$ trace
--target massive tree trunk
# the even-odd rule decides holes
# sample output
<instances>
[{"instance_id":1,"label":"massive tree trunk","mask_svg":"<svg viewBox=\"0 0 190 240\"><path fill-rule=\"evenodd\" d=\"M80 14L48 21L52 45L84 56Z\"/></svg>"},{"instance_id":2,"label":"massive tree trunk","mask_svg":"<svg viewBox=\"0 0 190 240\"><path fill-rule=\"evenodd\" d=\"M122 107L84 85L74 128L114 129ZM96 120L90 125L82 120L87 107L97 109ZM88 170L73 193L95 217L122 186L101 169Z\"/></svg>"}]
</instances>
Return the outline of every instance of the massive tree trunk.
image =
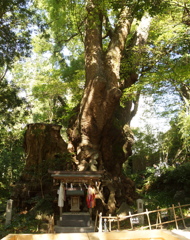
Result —
<instances>
[{"instance_id":1,"label":"massive tree trunk","mask_svg":"<svg viewBox=\"0 0 190 240\"><path fill-rule=\"evenodd\" d=\"M26 206L26 200L27 200L40 195L43 199L46 194L50 194L53 186L52 183L52 179L48 171L49 169L58 170L71 170L72 166L72 161L73 160L69 161L68 154L67 145L60 135L61 125L38 123L28 124L25 134L24 145L26 157L25 160L26 162L24 170L22 174L19 182L15 185L13 193L14 201L17 203L17 207L23 210Z\"/></svg>"},{"instance_id":2,"label":"massive tree trunk","mask_svg":"<svg viewBox=\"0 0 190 240\"><path fill-rule=\"evenodd\" d=\"M26 155L26 159L25 172L32 169L35 170L36 173L39 172L39 168L43 167L50 168L52 166L56 167L55 162L57 158L63 158L64 154L68 152L67 149L67 145L60 135L61 126L53 124L35 123L36 124L31 124L27 125L27 129L25 135L24 144ZM62 169L57 169L59 170L63 170L64 163L61 164L63 164Z\"/></svg>"},{"instance_id":3,"label":"massive tree trunk","mask_svg":"<svg viewBox=\"0 0 190 240\"><path fill-rule=\"evenodd\" d=\"M120 99L124 88L129 87L138 80L138 76L135 72L136 68L132 69L124 83L120 81L120 67L121 61L125 47L126 40L130 30L133 18L129 8L125 6L121 8L118 20L114 30L111 32L109 46L103 48L102 33L102 27L104 19L104 15L98 0L89 0L86 6L88 15L87 15L85 43L85 61L86 81L84 93L80 106L79 112L74 121L73 120L68 130L69 142L69 151L75 152L79 171L86 170L91 170L93 171L105 169L107 176L107 180L104 184L109 191L107 205L109 212L114 212L118 203L116 199L122 198L130 202L134 196L134 187L132 183L128 184L123 184L129 181L122 177L122 165L132 153L133 135L129 126L131 120L136 111L136 105L132 112L132 101L127 103L123 110L120 106ZM133 45L142 45L148 38L142 36L142 31L136 32L136 37ZM120 188L120 194L116 191Z\"/></svg>"},{"instance_id":4,"label":"massive tree trunk","mask_svg":"<svg viewBox=\"0 0 190 240\"><path fill-rule=\"evenodd\" d=\"M96 6L97 1L89 1L87 5L88 16L86 26L85 48L86 84L82 102L81 100L80 111L74 125L69 130L69 138L72 144L72 151L76 152L80 170L89 170L104 169L111 171L117 175L121 173L117 162L123 159L122 153L122 149L117 149L117 140L125 142L121 137L121 130L117 128L117 123L115 123L113 118L115 110L119 104L119 101L122 93L118 86L121 57L124 49L125 43L132 21L129 10L126 6L121 10L120 17L106 52L103 50L102 43L102 27L103 15L98 4ZM115 151L120 152L119 157L114 156Z\"/></svg>"},{"instance_id":5,"label":"massive tree trunk","mask_svg":"<svg viewBox=\"0 0 190 240\"><path fill-rule=\"evenodd\" d=\"M69 147L71 151L76 153L76 157L78 161L78 168L80 171L85 170L91 170L93 171L105 169L108 175L108 179L111 181L115 179L115 184L107 183L107 187L109 192L108 207L110 212L115 211L115 192L119 185L118 180L121 174L122 164L131 153L131 148L133 141L133 136L129 127L121 128L115 120L115 112L119 105L119 101L122 93L118 86L120 75L120 66L122 55L127 37L132 23L132 18L129 10L126 6L121 9L120 16L115 29L112 34L112 38L106 52L103 50L102 41L102 29L103 15L98 2L89 0L87 6L88 15L86 24L85 51L86 83L83 97L80 106L79 113L75 121L68 130L68 133L70 142Z\"/></svg>"}]
</instances>

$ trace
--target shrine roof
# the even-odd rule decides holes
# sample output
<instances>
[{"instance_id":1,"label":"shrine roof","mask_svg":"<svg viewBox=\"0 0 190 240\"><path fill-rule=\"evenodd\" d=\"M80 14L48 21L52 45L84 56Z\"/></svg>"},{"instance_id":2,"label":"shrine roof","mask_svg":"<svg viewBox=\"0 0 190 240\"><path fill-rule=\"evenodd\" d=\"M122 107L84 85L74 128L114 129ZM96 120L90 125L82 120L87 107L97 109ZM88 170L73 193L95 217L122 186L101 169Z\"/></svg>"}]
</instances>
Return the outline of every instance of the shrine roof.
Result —
<instances>
[{"instance_id":1,"label":"shrine roof","mask_svg":"<svg viewBox=\"0 0 190 240\"><path fill-rule=\"evenodd\" d=\"M50 175L55 179L61 180L65 182L80 182L80 183L92 181L96 181L102 178L103 176L104 171L49 171L51 170L47 171L52 174Z\"/></svg>"}]
</instances>

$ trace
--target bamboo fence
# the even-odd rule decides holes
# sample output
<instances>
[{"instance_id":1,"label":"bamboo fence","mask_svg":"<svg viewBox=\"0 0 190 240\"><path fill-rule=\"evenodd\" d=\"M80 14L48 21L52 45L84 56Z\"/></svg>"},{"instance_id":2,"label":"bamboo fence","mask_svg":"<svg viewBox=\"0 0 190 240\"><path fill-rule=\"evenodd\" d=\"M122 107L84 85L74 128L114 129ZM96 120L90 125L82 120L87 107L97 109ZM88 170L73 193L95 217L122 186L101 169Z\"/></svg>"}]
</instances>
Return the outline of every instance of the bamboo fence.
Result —
<instances>
[{"instance_id":1,"label":"bamboo fence","mask_svg":"<svg viewBox=\"0 0 190 240\"><path fill-rule=\"evenodd\" d=\"M178 222L182 220L183 227L186 228L185 219L190 218L190 209L186 210L188 214L184 215L182 209L186 209L186 208L190 207L190 204L182 205L181 206L179 202L177 206L172 205L172 207L165 208L161 209L157 208L157 210L148 211L148 209L147 208L145 212L140 213L132 214L129 211L129 215L123 216L112 216L110 213L109 216L102 216L102 213L97 213L96 215L94 231L105 232L112 231L112 223L116 223L117 229L118 231L122 230L120 226L122 221L127 220L131 221L130 222L131 229L134 229L135 224L139 225L140 221L138 220L143 217L143 225L139 226L142 230L143 229L149 228L151 230L152 228L156 228L160 227L162 229L165 224L175 223L176 229L179 229ZM145 225L145 223L147 224L149 225Z\"/></svg>"}]
</instances>

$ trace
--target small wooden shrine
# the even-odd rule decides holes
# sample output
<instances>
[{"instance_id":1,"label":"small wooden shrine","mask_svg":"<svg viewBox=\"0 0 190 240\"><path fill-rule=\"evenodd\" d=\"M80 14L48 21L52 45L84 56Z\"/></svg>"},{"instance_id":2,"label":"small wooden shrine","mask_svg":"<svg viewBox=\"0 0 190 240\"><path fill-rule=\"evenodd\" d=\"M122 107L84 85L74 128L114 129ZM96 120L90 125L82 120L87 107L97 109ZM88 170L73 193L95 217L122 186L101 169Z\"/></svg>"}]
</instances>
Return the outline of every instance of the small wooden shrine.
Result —
<instances>
[{"instance_id":1,"label":"small wooden shrine","mask_svg":"<svg viewBox=\"0 0 190 240\"><path fill-rule=\"evenodd\" d=\"M60 217L57 223L54 228L56 232L89 232L94 231L92 224L92 219L91 217L93 205L92 207L87 204L86 199L90 188L94 188L94 193L96 188L92 187L97 185L103 177L104 172L102 171L48 171L51 175L55 182L59 181L59 188L58 192L59 194L58 201L58 205L60 209ZM60 204L60 195L64 195L65 199L62 198L62 202ZM64 194L60 193L60 191L64 191Z\"/></svg>"},{"instance_id":2,"label":"small wooden shrine","mask_svg":"<svg viewBox=\"0 0 190 240\"><path fill-rule=\"evenodd\" d=\"M86 189L88 185L95 185L95 183L99 182L103 176L103 171L49 171L54 180L58 180L66 186L65 192L66 198L69 198L70 208L69 212L77 212L81 211L80 209L81 201L81 197L85 197L85 187Z\"/></svg>"}]
</instances>

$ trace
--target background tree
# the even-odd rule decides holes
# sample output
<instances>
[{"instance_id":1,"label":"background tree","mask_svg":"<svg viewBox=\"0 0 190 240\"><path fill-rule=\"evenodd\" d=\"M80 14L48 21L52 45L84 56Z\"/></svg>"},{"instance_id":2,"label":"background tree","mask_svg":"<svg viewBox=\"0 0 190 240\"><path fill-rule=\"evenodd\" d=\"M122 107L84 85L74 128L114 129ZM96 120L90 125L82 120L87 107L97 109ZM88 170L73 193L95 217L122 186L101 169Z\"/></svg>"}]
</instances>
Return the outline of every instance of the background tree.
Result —
<instances>
[{"instance_id":1,"label":"background tree","mask_svg":"<svg viewBox=\"0 0 190 240\"><path fill-rule=\"evenodd\" d=\"M18 96L19 88L9 81L9 83L5 78L0 81L0 132L1 136L0 143L0 164L1 168L0 173L0 179L1 185L0 190L2 194L2 198L10 196L10 186L18 179L23 168L24 162L23 158L24 156L22 140L23 140L23 132L22 125L27 117L28 113L28 105L25 99L23 99Z\"/></svg>"},{"instance_id":2,"label":"background tree","mask_svg":"<svg viewBox=\"0 0 190 240\"><path fill-rule=\"evenodd\" d=\"M1 168L0 173L0 185L1 201L6 200L11 197L11 189L13 185L17 182L24 167L24 154L22 145L23 137L23 132L22 132L18 129L10 130L8 133L2 129L0 129L1 136L0 147L0 164Z\"/></svg>"},{"instance_id":3,"label":"background tree","mask_svg":"<svg viewBox=\"0 0 190 240\"><path fill-rule=\"evenodd\" d=\"M20 172L23 168L23 164L22 131L22 124L28 112L28 107L26 101L19 96L19 89L16 85L6 74L11 68L14 62L22 57L27 56L31 47L30 42L30 34L32 30L28 27L32 22L31 2L23 0L7 0L9 1L2 0L0 3L0 132L1 136L0 145L0 162L1 166L0 177L0 190L2 199L10 197L10 186L20 177Z\"/></svg>"},{"instance_id":4,"label":"background tree","mask_svg":"<svg viewBox=\"0 0 190 240\"><path fill-rule=\"evenodd\" d=\"M160 15L158 15L152 19L147 46L148 50L144 59L144 63L142 74L140 79L136 84L132 86L132 91L139 91L147 96L151 95L155 107L154 114L168 119L168 123L170 122L171 129L160 138L160 150L163 156L163 161L173 164L177 161L188 161L189 150L188 147L188 135L187 130L189 127L188 121L189 117L189 80L190 76L189 65L190 64L189 57L189 25L184 20L184 14L188 12L189 6L187 1L176 1L178 2L171 1L171 5ZM127 89L126 94L131 94L131 89ZM162 124L160 128L164 127Z\"/></svg>"},{"instance_id":5,"label":"background tree","mask_svg":"<svg viewBox=\"0 0 190 240\"><path fill-rule=\"evenodd\" d=\"M148 167L152 167L155 163L156 165L160 163L160 149L159 151L160 145L157 136L147 124L146 126L146 133L140 129L138 128L134 129L133 132L135 136L135 142L132 148L133 152L132 156L125 162L123 166L124 170L127 173L132 173L130 174L142 172Z\"/></svg>"},{"instance_id":6,"label":"background tree","mask_svg":"<svg viewBox=\"0 0 190 240\"><path fill-rule=\"evenodd\" d=\"M2 80L5 75L7 71L11 66L14 61L22 56L27 56L31 47L30 42L31 27L27 26L32 23L32 16L33 12L30 10L31 6L31 2L27 0L2 0L0 4L0 57L0 67L1 71L0 80Z\"/></svg>"}]
</instances>

